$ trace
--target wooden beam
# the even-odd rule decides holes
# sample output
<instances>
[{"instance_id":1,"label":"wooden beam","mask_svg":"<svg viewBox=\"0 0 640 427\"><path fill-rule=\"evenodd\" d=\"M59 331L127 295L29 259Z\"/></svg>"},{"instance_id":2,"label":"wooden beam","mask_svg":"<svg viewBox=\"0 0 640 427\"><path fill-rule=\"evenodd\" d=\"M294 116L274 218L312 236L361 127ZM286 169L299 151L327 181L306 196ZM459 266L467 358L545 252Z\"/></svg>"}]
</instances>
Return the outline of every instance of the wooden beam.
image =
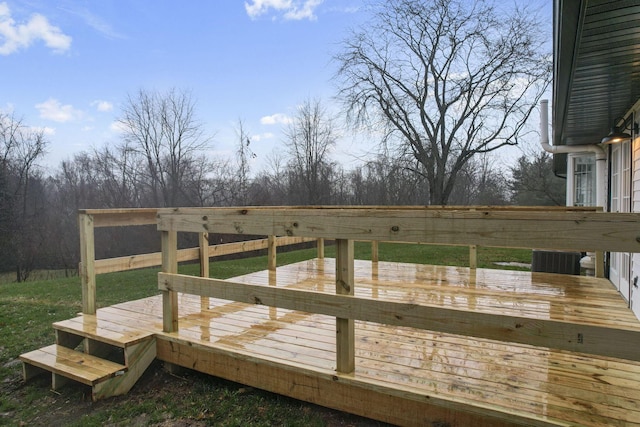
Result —
<instances>
[{"instance_id":1,"label":"wooden beam","mask_svg":"<svg viewBox=\"0 0 640 427\"><path fill-rule=\"evenodd\" d=\"M277 238L273 235L268 235L268 271L275 271L277 264Z\"/></svg>"},{"instance_id":2,"label":"wooden beam","mask_svg":"<svg viewBox=\"0 0 640 427\"><path fill-rule=\"evenodd\" d=\"M469 266L472 270L477 268L477 245L470 245L469 248Z\"/></svg>"},{"instance_id":3,"label":"wooden beam","mask_svg":"<svg viewBox=\"0 0 640 427\"><path fill-rule=\"evenodd\" d=\"M149 253L112 258L102 259L95 261L95 268L96 274L101 274L113 272L124 271L142 268L161 266L162 262L162 252ZM200 259L200 247L194 248L181 249L177 251L177 262L183 262L192 261Z\"/></svg>"},{"instance_id":4,"label":"wooden beam","mask_svg":"<svg viewBox=\"0 0 640 427\"><path fill-rule=\"evenodd\" d=\"M169 341L165 336L157 342L158 359L232 381L324 406L397 425L417 427L426 426L464 426L483 427L550 426L554 424L515 412L505 413L494 405L479 405L470 410L469 404L419 392L374 381L366 382L352 375L333 372L313 370L303 366L293 366L258 357L240 350L230 351L222 348L181 341Z\"/></svg>"},{"instance_id":5,"label":"wooden beam","mask_svg":"<svg viewBox=\"0 0 640 427\"><path fill-rule=\"evenodd\" d=\"M158 222L156 217L158 209L154 208L133 208L129 209L90 209L80 210L78 214L90 215L94 217L94 225L96 228L101 227L120 226L143 225L154 225Z\"/></svg>"},{"instance_id":6,"label":"wooden beam","mask_svg":"<svg viewBox=\"0 0 640 427\"><path fill-rule=\"evenodd\" d=\"M95 314L96 310L95 250L94 224L92 215L79 213L78 217L80 244L80 260L79 271L81 279L82 293L82 312L85 314Z\"/></svg>"},{"instance_id":7,"label":"wooden beam","mask_svg":"<svg viewBox=\"0 0 640 427\"><path fill-rule=\"evenodd\" d=\"M209 269L209 247L210 249L209 240L209 233L199 233L199 250L200 272L200 277L206 277L208 278L210 274Z\"/></svg>"},{"instance_id":8,"label":"wooden beam","mask_svg":"<svg viewBox=\"0 0 640 427\"><path fill-rule=\"evenodd\" d=\"M209 267L209 233L199 233L199 251L200 273L200 277L208 278L210 274ZM209 298L202 295L201 300L201 309L205 310L209 309Z\"/></svg>"},{"instance_id":9,"label":"wooden beam","mask_svg":"<svg viewBox=\"0 0 640 427\"><path fill-rule=\"evenodd\" d=\"M596 251L595 254L595 260L594 258L595 265L595 269L594 276L600 278L604 278L605 276L604 253L601 251Z\"/></svg>"},{"instance_id":10,"label":"wooden beam","mask_svg":"<svg viewBox=\"0 0 640 427\"><path fill-rule=\"evenodd\" d=\"M345 208L323 209L314 208L284 209L253 208L233 209L207 208L160 209L158 224L159 230L175 230L191 232L209 231L222 233L311 237L316 238L338 238L358 240L400 241L437 244L479 245L484 246L592 251L599 250L623 252L640 252L640 213L609 213L586 211L485 210L413 209L363 209Z\"/></svg>"},{"instance_id":11,"label":"wooden beam","mask_svg":"<svg viewBox=\"0 0 640 427\"><path fill-rule=\"evenodd\" d=\"M317 251L317 258L320 259L324 259L325 255L325 239L323 238L318 238L316 239Z\"/></svg>"},{"instance_id":12,"label":"wooden beam","mask_svg":"<svg viewBox=\"0 0 640 427\"><path fill-rule=\"evenodd\" d=\"M375 263L380 261L379 260L379 242L377 241L372 241L371 244L371 261Z\"/></svg>"},{"instance_id":13,"label":"wooden beam","mask_svg":"<svg viewBox=\"0 0 640 427\"><path fill-rule=\"evenodd\" d=\"M591 324L583 324L518 316L503 315L417 304L360 298L349 295L335 295L318 292L287 288L276 288L215 279L206 279L190 276L159 273L159 290L181 292L254 304L272 306L312 313L318 313L340 318L347 318L482 338L599 355L640 361L640 346L619 344L640 342L640 329L616 328Z\"/></svg>"},{"instance_id":14,"label":"wooden beam","mask_svg":"<svg viewBox=\"0 0 640 427\"><path fill-rule=\"evenodd\" d=\"M95 275L100 274L159 266L162 264L162 252L142 254L105 259L95 260ZM258 239L254 240L215 245L210 245L208 249L209 258L232 254L269 248L267 239ZM177 251L177 262L184 262L198 260L200 256L200 248L186 248ZM294 244L316 240L312 238L284 237L277 237L277 244L281 246Z\"/></svg>"},{"instance_id":15,"label":"wooden beam","mask_svg":"<svg viewBox=\"0 0 640 427\"><path fill-rule=\"evenodd\" d=\"M162 273L177 274L177 232L173 231L164 231L161 233L162 255ZM163 304L163 332L173 332L178 330L178 305L177 292L170 289L162 290ZM202 280L208 280L203 277Z\"/></svg>"},{"instance_id":16,"label":"wooden beam","mask_svg":"<svg viewBox=\"0 0 640 427\"><path fill-rule=\"evenodd\" d=\"M341 373L350 373L354 371L355 367L355 332L354 319L347 317L336 317L336 347L337 371ZM335 287L337 295L354 295L354 245L352 240L336 239L336 280Z\"/></svg>"}]
</instances>

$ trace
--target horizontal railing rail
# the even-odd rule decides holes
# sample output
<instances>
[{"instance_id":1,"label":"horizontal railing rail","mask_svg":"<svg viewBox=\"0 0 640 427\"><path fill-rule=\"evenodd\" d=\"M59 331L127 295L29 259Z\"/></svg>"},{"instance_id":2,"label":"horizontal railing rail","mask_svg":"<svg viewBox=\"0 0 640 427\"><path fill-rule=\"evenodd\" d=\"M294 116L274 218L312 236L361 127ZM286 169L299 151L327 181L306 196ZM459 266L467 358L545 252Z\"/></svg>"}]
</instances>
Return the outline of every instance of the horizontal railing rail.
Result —
<instances>
[{"instance_id":1,"label":"horizontal railing rail","mask_svg":"<svg viewBox=\"0 0 640 427\"><path fill-rule=\"evenodd\" d=\"M95 260L95 228L155 225L157 221L158 208L132 208L130 209L95 209L79 210L78 219L80 231L81 257L79 269L82 284L83 306L83 314L95 314L96 304L96 275L152 267L162 266L162 252L149 253L102 259ZM315 238L293 237L284 236L249 240L229 243L208 245L208 240L204 234L199 247L182 249L177 251L177 262L186 262L199 260L201 264L201 276L205 276L202 269L209 267L202 259L210 260L210 258L265 249L269 250L270 263L275 269L275 252L277 247L292 245L313 241L318 242L319 256L323 256L323 245Z\"/></svg>"},{"instance_id":2,"label":"horizontal railing rail","mask_svg":"<svg viewBox=\"0 0 640 427\"><path fill-rule=\"evenodd\" d=\"M162 260L162 252L151 253L125 256L95 260L95 274L101 274L124 271L142 268L161 266ZM229 243L209 245L209 257L216 257L254 251L268 249L268 238ZM185 262L200 260L200 247L179 249L177 256L178 262ZM316 241L318 239L295 237L277 237L277 247L279 247L298 244L308 242Z\"/></svg>"}]
</instances>

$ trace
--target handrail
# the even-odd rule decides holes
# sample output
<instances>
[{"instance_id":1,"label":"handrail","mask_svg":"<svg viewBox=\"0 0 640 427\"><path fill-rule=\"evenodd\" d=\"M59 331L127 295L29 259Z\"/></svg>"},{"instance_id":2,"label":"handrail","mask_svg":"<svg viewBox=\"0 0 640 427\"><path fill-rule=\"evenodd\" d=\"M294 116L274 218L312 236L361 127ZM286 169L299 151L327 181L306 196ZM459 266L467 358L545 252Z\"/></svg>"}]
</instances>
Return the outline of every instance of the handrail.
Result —
<instances>
[{"instance_id":1,"label":"handrail","mask_svg":"<svg viewBox=\"0 0 640 427\"><path fill-rule=\"evenodd\" d=\"M606 213L591 209L526 209L482 208L450 209L378 207L374 208L286 208L194 208L164 209L158 211L158 228L161 232L163 257L162 271L158 276L158 286L163 296L163 330L170 333L178 330L178 292L336 316L336 356L337 372L351 373L355 365L355 319L412 327L476 337L631 359L640 361L640 348L631 346L614 346L613 342L635 342L640 339L640 330L614 328L607 326L576 324L548 319L534 319L518 316L463 311L458 309L355 297L353 240L403 242L544 249L562 249L588 251L640 252L640 213ZM336 239L336 294L178 275L176 237L178 232L211 232Z\"/></svg>"},{"instance_id":2,"label":"handrail","mask_svg":"<svg viewBox=\"0 0 640 427\"><path fill-rule=\"evenodd\" d=\"M353 293L339 294L337 285L335 294L309 290L253 284L234 281L183 275L163 271L158 278L158 286L165 298L172 297L176 300L171 303L164 299L163 319L165 331L172 332L178 330L178 318L170 315L172 309L177 310L177 292L186 293L208 298L217 298L252 304L327 315L337 317L337 329L343 328L337 334L336 352L338 372L347 373L352 372L354 367L354 351L353 320L361 320L397 326L402 326L506 342L517 343L604 356L640 361L640 347L632 345L614 345L621 342L639 342L640 330L619 328L604 324L575 324L564 321L463 310L453 308L353 296Z\"/></svg>"},{"instance_id":3,"label":"handrail","mask_svg":"<svg viewBox=\"0 0 640 427\"><path fill-rule=\"evenodd\" d=\"M106 227L157 225L159 208L123 208L121 209L87 209L79 210L80 246L81 259L79 269L83 291L83 312L89 314L95 313L95 275L100 274L162 265L162 256L161 252L95 260L95 228ZM275 253L276 246L281 246L316 240L319 259L324 255L324 238L280 235L270 244L268 239L231 243L220 245L210 245L207 251L211 257L262 249L267 249ZM494 207L476 206L394 206L394 210L407 213L424 211L429 212L437 211L444 212L464 212L488 210L495 213L504 212L572 212L576 213L593 212L600 208L570 207L525 207L503 206ZM314 207L298 206L296 207L250 207L252 211L268 211L288 214L294 212L300 212L310 209L332 213L347 209L358 212L374 211L389 208L377 206L358 206L354 207L334 206L326 206ZM178 250L177 256L178 262L191 261L200 259L203 247ZM469 245L470 267L476 268L476 245ZM378 261L377 240L372 240L372 261ZM213 208L221 212L236 212L240 208ZM275 258L270 258L269 269L275 268ZM177 212L181 209L170 209Z\"/></svg>"},{"instance_id":4,"label":"handrail","mask_svg":"<svg viewBox=\"0 0 640 427\"><path fill-rule=\"evenodd\" d=\"M153 267L161 265L161 260L162 252L157 252L153 253L141 254L118 257L95 260L95 274L101 274L131 270L135 269ZM268 238L221 244L209 245L209 258L239 253L268 249ZM178 262L183 262L199 260L201 247L178 249ZM313 241L317 239L304 238L278 237L275 244L279 247Z\"/></svg>"},{"instance_id":5,"label":"handrail","mask_svg":"<svg viewBox=\"0 0 640 427\"><path fill-rule=\"evenodd\" d=\"M78 211L78 220L80 235L80 253L79 274L81 278L82 288L83 314L95 314L96 306L96 275L101 274L158 266L162 266L162 252L142 254L95 260L95 228L110 227L153 225L157 223L158 208L127 208L125 209L86 209ZM177 251L177 262L182 262L200 260L201 266L209 263L202 260L214 257L257 250L269 249L269 257L275 267L275 260L276 248L305 242L316 241L319 239L281 236L273 239L267 238L222 244L209 245L206 249L202 246L194 248L181 249ZM318 244L319 257L323 256L323 247Z\"/></svg>"}]
</instances>

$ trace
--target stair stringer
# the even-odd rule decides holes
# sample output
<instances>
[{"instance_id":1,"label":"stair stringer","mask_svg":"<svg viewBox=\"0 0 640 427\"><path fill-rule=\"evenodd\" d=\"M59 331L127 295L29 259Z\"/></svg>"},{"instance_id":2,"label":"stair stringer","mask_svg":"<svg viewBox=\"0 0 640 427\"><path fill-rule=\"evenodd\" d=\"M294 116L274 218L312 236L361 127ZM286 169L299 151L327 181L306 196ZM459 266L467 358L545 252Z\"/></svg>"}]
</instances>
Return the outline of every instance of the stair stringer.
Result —
<instances>
[{"instance_id":1,"label":"stair stringer","mask_svg":"<svg viewBox=\"0 0 640 427\"><path fill-rule=\"evenodd\" d=\"M151 336L135 344L126 346L124 349L125 365L128 369L121 374L104 380L97 383L92 386L92 400L95 401L105 398L126 394L137 382L156 357L156 338Z\"/></svg>"}]
</instances>

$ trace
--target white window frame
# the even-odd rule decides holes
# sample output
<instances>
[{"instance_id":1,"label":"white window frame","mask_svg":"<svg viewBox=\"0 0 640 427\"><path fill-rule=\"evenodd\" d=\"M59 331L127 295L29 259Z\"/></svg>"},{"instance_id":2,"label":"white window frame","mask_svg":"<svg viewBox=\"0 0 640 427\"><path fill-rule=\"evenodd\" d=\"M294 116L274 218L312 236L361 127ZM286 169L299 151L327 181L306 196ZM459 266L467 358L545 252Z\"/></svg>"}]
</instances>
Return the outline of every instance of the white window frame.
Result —
<instances>
[{"instance_id":1,"label":"white window frame","mask_svg":"<svg viewBox=\"0 0 640 427\"><path fill-rule=\"evenodd\" d=\"M586 153L570 153L568 156L568 165L566 202L567 206L597 206L596 193L596 161L594 153L584 152Z\"/></svg>"}]
</instances>

